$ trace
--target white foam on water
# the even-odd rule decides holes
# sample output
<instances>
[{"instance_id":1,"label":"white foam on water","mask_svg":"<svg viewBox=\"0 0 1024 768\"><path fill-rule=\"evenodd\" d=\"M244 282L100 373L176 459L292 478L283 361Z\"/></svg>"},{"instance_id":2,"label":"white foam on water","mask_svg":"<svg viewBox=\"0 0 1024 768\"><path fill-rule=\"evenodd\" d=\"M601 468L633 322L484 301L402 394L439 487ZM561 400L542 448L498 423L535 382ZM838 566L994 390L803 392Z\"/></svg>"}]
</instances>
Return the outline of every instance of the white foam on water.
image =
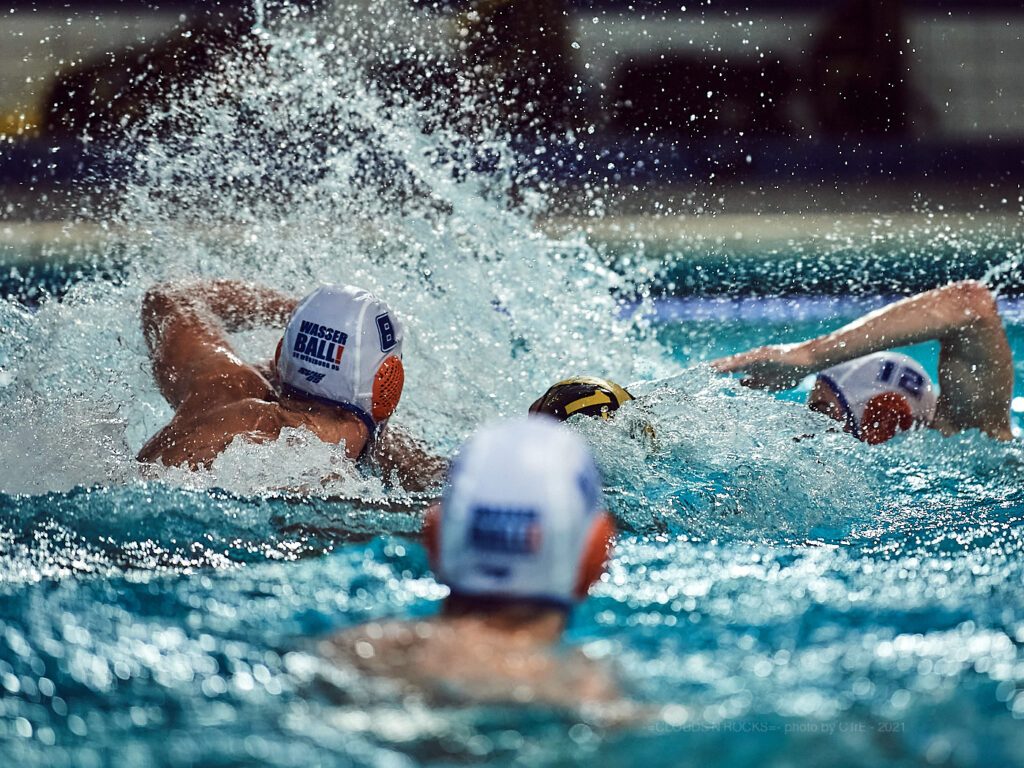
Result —
<instances>
[{"instance_id":1,"label":"white foam on water","mask_svg":"<svg viewBox=\"0 0 1024 768\"><path fill-rule=\"evenodd\" d=\"M802 403L779 401L767 393L753 392L702 367L693 367L667 378L630 385L638 399L623 406L610 423L578 418L570 423L598 447L599 464L608 486L608 499L618 518L639 531L658 531L707 538L727 533L779 538L846 535L853 526L880 509L887 495L869 449L840 431L832 421L807 409Z\"/></svg>"}]
</instances>

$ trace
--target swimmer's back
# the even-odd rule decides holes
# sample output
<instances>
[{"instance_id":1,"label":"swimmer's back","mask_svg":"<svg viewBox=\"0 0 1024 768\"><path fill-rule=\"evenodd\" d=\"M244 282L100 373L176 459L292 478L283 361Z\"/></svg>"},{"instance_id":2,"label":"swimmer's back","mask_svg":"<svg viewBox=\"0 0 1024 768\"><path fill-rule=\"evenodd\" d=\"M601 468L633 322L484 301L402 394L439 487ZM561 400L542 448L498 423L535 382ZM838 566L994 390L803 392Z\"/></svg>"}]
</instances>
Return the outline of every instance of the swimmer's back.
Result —
<instances>
[{"instance_id":1,"label":"swimmer's back","mask_svg":"<svg viewBox=\"0 0 1024 768\"><path fill-rule=\"evenodd\" d=\"M181 408L170 422L147 442L138 455L139 461L161 463L170 466L206 467L238 437L254 443L277 440L284 428L305 428L325 442L337 443L345 441L347 456L352 459L358 458L367 442L368 434L364 426L354 419L342 426L320 424L302 414L282 407L279 403L261 398L249 397L202 409Z\"/></svg>"},{"instance_id":2,"label":"swimmer's back","mask_svg":"<svg viewBox=\"0 0 1024 768\"><path fill-rule=\"evenodd\" d=\"M621 695L609 668L588 658L577 649L552 647L538 642L527 633L510 631L492 618L468 616L443 621L429 620L414 623L398 621L365 625L342 633L320 645L325 656L354 667L364 674L399 681L435 701L457 699L482 703L537 703L573 708L589 705L621 702Z\"/></svg>"},{"instance_id":3,"label":"swimmer's back","mask_svg":"<svg viewBox=\"0 0 1024 768\"><path fill-rule=\"evenodd\" d=\"M148 441L138 454L139 461L164 464L168 466L208 466L238 435L244 435L249 441L260 442L277 439L283 427L299 425L288 424L280 407L264 399L250 397L217 405L211 408L197 409L181 408L171 421Z\"/></svg>"}]
</instances>

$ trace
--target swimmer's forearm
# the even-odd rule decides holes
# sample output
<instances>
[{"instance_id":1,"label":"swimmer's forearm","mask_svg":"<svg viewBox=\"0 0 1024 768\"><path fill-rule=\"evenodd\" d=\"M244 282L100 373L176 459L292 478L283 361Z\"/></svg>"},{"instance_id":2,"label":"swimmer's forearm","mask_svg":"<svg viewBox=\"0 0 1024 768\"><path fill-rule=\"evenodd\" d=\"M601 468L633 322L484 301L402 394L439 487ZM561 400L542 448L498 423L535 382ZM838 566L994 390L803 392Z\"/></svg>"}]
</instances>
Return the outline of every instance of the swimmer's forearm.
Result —
<instances>
[{"instance_id":1,"label":"swimmer's forearm","mask_svg":"<svg viewBox=\"0 0 1024 768\"><path fill-rule=\"evenodd\" d=\"M298 303L298 299L270 288L240 281L223 279L196 284L196 288L212 312L222 320L229 331L238 331L266 325L285 325Z\"/></svg>"},{"instance_id":2,"label":"swimmer's forearm","mask_svg":"<svg viewBox=\"0 0 1024 768\"><path fill-rule=\"evenodd\" d=\"M797 345L796 349L807 355L811 369L818 370L882 350L934 340L944 341L977 338L977 344L985 344L984 335L997 328L1001 333L1001 322L995 302L987 288L975 281L964 281L928 291L881 308L833 332Z\"/></svg>"},{"instance_id":3,"label":"swimmer's forearm","mask_svg":"<svg viewBox=\"0 0 1024 768\"><path fill-rule=\"evenodd\" d=\"M185 318L192 317L200 321L212 315L229 331L243 330L264 325L285 325L299 300L275 290L239 281L223 279L167 282L155 285L147 293L143 303L143 323L149 338L160 331L164 322L172 317Z\"/></svg>"}]
</instances>

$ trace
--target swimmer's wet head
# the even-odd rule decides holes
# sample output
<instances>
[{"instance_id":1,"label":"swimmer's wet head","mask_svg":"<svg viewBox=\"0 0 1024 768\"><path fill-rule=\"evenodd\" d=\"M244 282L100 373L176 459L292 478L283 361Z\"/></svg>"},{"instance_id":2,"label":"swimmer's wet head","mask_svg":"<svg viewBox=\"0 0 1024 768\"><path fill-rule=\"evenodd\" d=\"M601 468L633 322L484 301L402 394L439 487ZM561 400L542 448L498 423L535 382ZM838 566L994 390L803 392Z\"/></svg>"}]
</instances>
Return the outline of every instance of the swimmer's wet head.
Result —
<instances>
[{"instance_id":1,"label":"swimmer's wet head","mask_svg":"<svg viewBox=\"0 0 1024 768\"><path fill-rule=\"evenodd\" d=\"M627 390L611 381L600 377L578 376L557 382L529 407L529 412L535 415L544 414L561 422L576 414L606 419L624 403L634 399Z\"/></svg>"},{"instance_id":2,"label":"swimmer's wet head","mask_svg":"<svg viewBox=\"0 0 1024 768\"><path fill-rule=\"evenodd\" d=\"M371 435L384 426L397 407L404 384L404 370L402 362L403 328L392 310L385 303L361 288L342 285L327 285L316 290L300 302L289 320L275 357L276 369L283 393L289 396L333 406L353 413L365 424Z\"/></svg>"},{"instance_id":3,"label":"swimmer's wet head","mask_svg":"<svg viewBox=\"0 0 1024 768\"><path fill-rule=\"evenodd\" d=\"M438 615L423 620L374 623L342 632L323 647L325 653L369 674L391 678L443 701L489 701L502 704L542 704L574 709L586 704L625 704L610 666L565 645L563 634L573 606L585 598L591 585L602 576L615 530L603 503L600 477L586 443L574 432L546 417L523 418L487 425L466 442L452 468L443 498L428 511L422 533L437 580L451 590Z\"/></svg>"},{"instance_id":4,"label":"swimmer's wet head","mask_svg":"<svg viewBox=\"0 0 1024 768\"><path fill-rule=\"evenodd\" d=\"M934 417L937 396L931 379L921 365L907 355L891 352L879 352L839 364L819 373L808 399L808 407L844 423L844 429L868 444L879 444L916 425L928 425Z\"/></svg>"},{"instance_id":5,"label":"swimmer's wet head","mask_svg":"<svg viewBox=\"0 0 1024 768\"><path fill-rule=\"evenodd\" d=\"M848 431L868 443L884 442L903 429L920 425L948 435L976 429L1000 441L1013 438L1009 415L1014 383L1013 359L995 295L981 282L967 280L932 289L874 310L834 331L801 342L762 346L711 361L711 367L720 373L743 373L742 386L777 391L794 387L808 375L818 374L818 381L810 400L810 406L845 422ZM939 370L943 391L937 392L923 369L913 359L888 350L934 340L939 342Z\"/></svg>"},{"instance_id":6,"label":"swimmer's wet head","mask_svg":"<svg viewBox=\"0 0 1024 768\"><path fill-rule=\"evenodd\" d=\"M423 533L437 578L452 590L445 610L487 612L512 606L533 610L557 609L567 611L584 597L603 572L616 528L603 505L600 477L590 451L580 437L547 418L509 420L483 428L464 445L454 463L443 499L428 511Z\"/></svg>"},{"instance_id":7,"label":"swimmer's wet head","mask_svg":"<svg viewBox=\"0 0 1024 768\"><path fill-rule=\"evenodd\" d=\"M553 385L529 407L530 415L548 416L563 422L576 414L608 421L621 406L630 401L639 402L623 387L605 378L586 376L579 376L560 381ZM650 451L657 448L656 434L653 426L640 409L628 423L630 437L641 441Z\"/></svg>"}]
</instances>

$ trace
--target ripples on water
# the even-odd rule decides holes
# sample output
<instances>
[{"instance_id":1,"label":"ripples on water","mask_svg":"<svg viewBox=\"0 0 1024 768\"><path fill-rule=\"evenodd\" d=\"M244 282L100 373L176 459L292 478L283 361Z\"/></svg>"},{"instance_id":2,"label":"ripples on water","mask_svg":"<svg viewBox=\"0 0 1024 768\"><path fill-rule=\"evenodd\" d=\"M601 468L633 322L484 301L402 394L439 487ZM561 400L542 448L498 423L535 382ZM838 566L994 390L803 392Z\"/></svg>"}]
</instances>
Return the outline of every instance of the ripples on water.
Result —
<instances>
[{"instance_id":1,"label":"ripples on water","mask_svg":"<svg viewBox=\"0 0 1024 768\"><path fill-rule=\"evenodd\" d=\"M259 45L226 63L223 75L183 98L124 149L137 169L116 210L99 214L117 232L119 279L78 280L64 297L31 310L13 300L0 304L3 373L0 404L0 754L15 765L394 765L488 761L495 764L792 764L808 756L828 764L1010 764L1024 752L1024 590L1020 448L969 435L946 439L920 432L868 450L794 402L745 391L690 364L765 338L798 338L814 324L675 320L650 329L644 311L624 315L616 297L642 295L580 240L555 241L538 234L528 218L536 201L512 183L509 151L485 132L470 142L434 123L424 133L420 111L364 84L345 59L346 27L261 32ZM442 596L415 541L420 500L385 488L373 474L343 471L339 451L298 434L269 446L233 445L208 472L141 469L131 457L170 414L151 380L137 316L141 293L156 280L197 275L254 278L298 293L326 280L365 284L396 306L409 327L407 392L397 419L447 453L485 417L521 412L552 380L583 370L641 383L644 402L627 405L613 423L575 424L595 447L608 483L608 500L625 530L607 576L573 620L568 639L619 663L626 688L653 713L644 723L614 727L586 714L522 709L432 707L325 664L314 651L317 638L371 618L430 614ZM268 354L276 340L270 331L238 338L247 356ZM1016 323L1010 330L1018 359L1024 359L1024 341Z\"/></svg>"}]
</instances>

